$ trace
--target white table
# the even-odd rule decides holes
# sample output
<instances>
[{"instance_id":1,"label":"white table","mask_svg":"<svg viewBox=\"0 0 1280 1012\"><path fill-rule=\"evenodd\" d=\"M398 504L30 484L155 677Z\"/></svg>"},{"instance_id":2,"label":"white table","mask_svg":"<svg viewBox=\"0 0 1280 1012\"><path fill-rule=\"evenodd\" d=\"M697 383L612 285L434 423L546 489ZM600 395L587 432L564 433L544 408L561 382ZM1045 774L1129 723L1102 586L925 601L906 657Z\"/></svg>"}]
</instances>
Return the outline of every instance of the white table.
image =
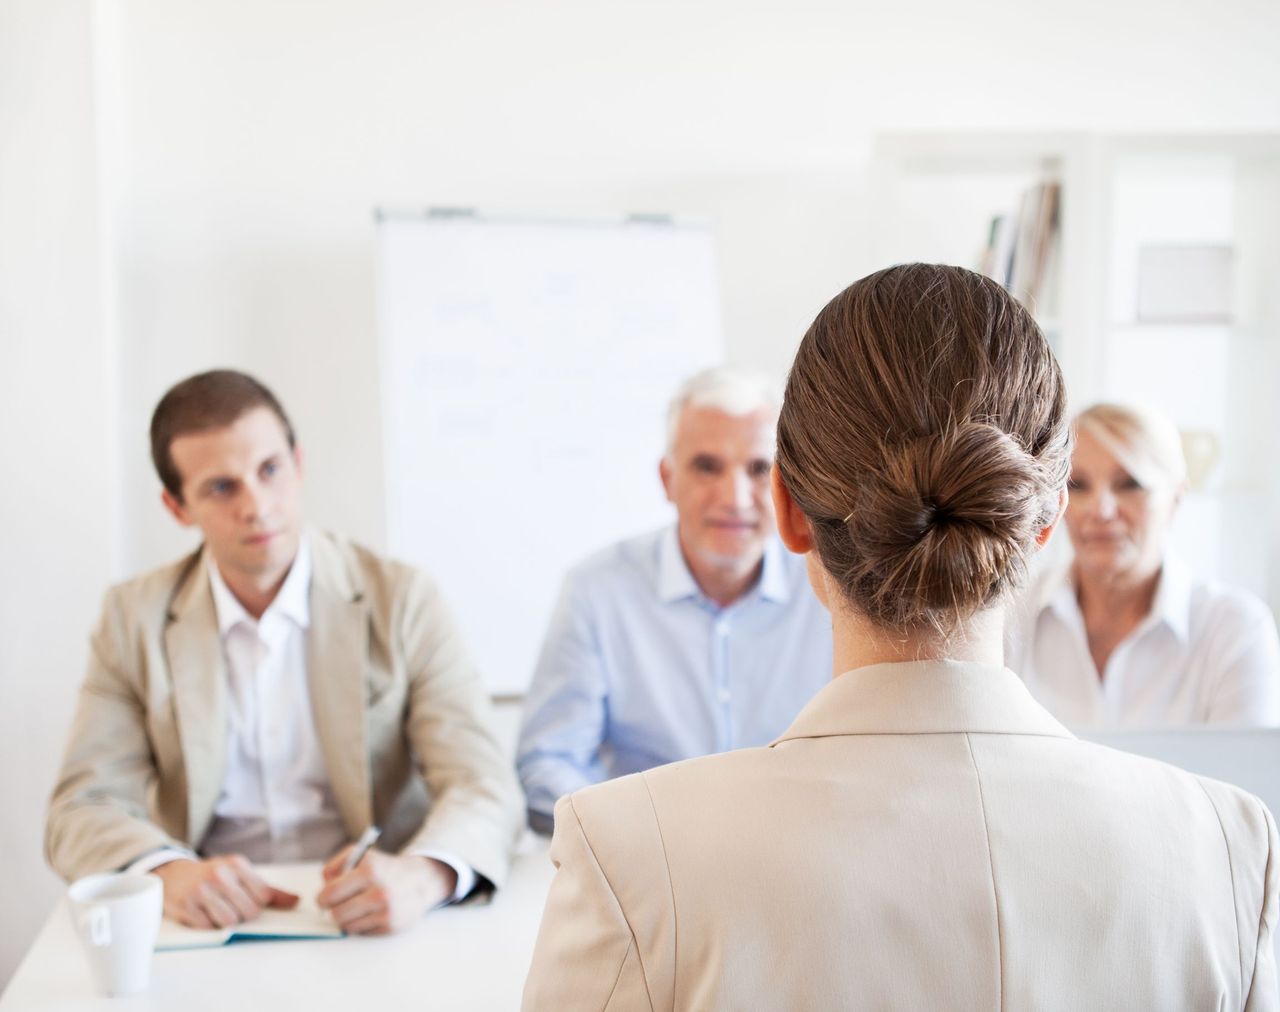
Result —
<instances>
[{"instance_id":1,"label":"white table","mask_svg":"<svg viewBox=\"0 0 1280 1012\"><path fill-rule=\"evenodd\" d=\"M172 1012L249 1012L253 1010L358 1012L362 1010L517 1010L553 868L546 854L547 841L530 836L523 843L505 887L486 905L471 904L434 912L411 929L397 935L326 940L249 942L208 949L156 953L149 992L139 997L110 999L96 996L65 900L57 903L0 1000L0 1012L35 1010L134 1012L139 1009Z\"/></svg>"}]
</instances>

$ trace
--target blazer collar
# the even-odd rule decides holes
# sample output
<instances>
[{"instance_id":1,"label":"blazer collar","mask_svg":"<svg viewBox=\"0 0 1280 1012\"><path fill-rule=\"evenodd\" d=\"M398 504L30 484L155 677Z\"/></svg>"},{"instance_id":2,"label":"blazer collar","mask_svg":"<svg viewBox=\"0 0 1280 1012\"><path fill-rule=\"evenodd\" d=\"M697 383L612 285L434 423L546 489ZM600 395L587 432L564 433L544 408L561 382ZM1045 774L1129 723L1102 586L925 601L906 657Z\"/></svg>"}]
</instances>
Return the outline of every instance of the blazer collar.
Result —
<instances>
[{"instance_id":1,"label":"blazer collar","mask_svg":"<svg viewBox=\"0 0 1280 1012\"><path fill-rule=\"evenodd\" d=\"M920 734L960 732L1037 735L1070 738L1075 737L1034 700L1018 676L1006 668L981 663L950 661L924 661L919 662L880 664L854 669L835 678L806 705L787 731L772 744L792 739L861 734Z\"/></svg>"}]
</instances>

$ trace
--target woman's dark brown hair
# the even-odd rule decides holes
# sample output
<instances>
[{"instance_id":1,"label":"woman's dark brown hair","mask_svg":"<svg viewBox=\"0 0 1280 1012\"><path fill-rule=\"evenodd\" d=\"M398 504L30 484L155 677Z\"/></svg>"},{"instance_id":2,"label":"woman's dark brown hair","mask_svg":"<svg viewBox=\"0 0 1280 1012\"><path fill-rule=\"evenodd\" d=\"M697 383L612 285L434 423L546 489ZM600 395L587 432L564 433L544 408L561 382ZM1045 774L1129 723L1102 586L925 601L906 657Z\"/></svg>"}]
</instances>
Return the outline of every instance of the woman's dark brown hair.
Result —
<instances>
[{"instance_id":1,"label":"woman's dark brown hair","mask_svg":"<svg viewBox=\"0 0 1280 1012\"><path fill-rule=\"evenodd\" d=\"M978 274L951 266L913 264L890 267L857 281L824 307L803 339L789 377L779 423L777 465L786 488L811 523L818 557L851 605L879 625L904 630L931 628L947 635L1016 586L1037 533L1053 519L1069 470L1070 440L1063 380L1048 344L1029 313L998 284Z\"/></svg>"}]
</instances>

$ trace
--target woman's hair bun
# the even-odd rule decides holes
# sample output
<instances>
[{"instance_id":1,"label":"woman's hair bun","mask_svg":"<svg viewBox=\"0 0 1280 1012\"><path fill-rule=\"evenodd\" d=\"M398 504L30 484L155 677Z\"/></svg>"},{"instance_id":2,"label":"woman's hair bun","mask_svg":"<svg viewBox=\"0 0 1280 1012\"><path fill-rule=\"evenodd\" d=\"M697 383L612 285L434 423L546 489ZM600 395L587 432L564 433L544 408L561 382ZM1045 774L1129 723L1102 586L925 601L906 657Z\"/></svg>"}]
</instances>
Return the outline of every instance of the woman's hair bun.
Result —
<instances>
[{"instance_id":1,"label":"woman's hair bun","mask_svg":"<svg viewBox=\"0 0 1280 1012\"><path fill-rule=\"evenodd\" d=\"M1022 569L1024 554L1039 528L1051 518L1057 498L1038 463L1010 436L993 425L969 421L940 432L885 449L882 469L856 488L846 526L852 552L848 578L871 618L896 628L926 623L945 626L950 613L968 614L996 602L1008 578Z\"/></svg>"}]
</instances>

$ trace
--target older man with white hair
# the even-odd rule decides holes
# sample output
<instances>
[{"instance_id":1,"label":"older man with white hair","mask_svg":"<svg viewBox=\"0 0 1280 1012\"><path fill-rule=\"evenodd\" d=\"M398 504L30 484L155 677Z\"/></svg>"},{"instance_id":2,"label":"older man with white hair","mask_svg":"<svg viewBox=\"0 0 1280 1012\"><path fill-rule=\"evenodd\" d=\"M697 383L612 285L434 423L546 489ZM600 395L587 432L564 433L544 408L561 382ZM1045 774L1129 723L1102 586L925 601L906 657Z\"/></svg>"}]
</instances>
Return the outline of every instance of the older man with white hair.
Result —
<instances>
[{"instance_id":1,"label":"older man with white hair","mask_svg":"<svg viewBox=\"0 0 1280 1012\"><path fill-rule=\"evenodd\" d=\"M699 373L681 386L668 411L668 448L658 474L677 515L676 524L611 545L571 570L552 618L527 699L517 761L533 828L548 829L556 799L587 785L681 759L769 742L784 730L806 702L830 679L830 618L810 590L802 559L784 551L777 539L769 489L779 398L769 382L735 370L719 368Z\"/></svg>"}]
</instances>

